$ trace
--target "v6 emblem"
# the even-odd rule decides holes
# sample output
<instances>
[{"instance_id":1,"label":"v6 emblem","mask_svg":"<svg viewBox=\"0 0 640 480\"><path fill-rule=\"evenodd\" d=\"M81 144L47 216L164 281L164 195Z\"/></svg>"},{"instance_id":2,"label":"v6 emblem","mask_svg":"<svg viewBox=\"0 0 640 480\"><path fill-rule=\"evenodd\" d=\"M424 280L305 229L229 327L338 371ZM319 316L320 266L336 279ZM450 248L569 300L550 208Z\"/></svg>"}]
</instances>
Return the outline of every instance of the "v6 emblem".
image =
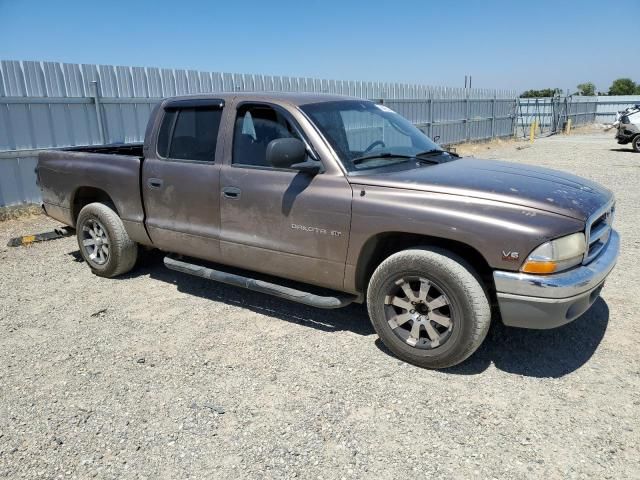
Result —
<instances>
[{"instance_id":1,"label":"v6 emblem","mask_svg":"<svg viewBox=\"0 0 640 480\"><path fill-rule=\"evenodd\" d=\"M502 260L505 261L517 261L519 258L519 253L514 251L504 251L503 249L502 254Z\"/></svg>"}]
</instances>

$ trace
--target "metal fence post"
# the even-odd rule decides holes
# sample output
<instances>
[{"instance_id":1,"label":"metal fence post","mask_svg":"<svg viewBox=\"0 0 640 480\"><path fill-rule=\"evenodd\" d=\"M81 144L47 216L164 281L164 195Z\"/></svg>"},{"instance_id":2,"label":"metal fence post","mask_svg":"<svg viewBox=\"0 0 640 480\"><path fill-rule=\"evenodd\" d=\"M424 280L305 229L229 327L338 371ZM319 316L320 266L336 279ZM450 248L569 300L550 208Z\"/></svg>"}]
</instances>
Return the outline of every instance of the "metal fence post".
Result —
<instances>
[{"instance_id":1,"label":"metal fence post","mask_svg":"<svg viewBox=\"0 0 640 480\"><path fill-rule=\"evenodd\" d=\"M92 96L94 100L95 109L98 128L100 139L101 144L106 144L106 137L102 117L100 102L100 94L98 85L98 81L91 81Z\"/></svg>"},{"instance_id":2,"label":"metal fence post","mask_svg":"<svg viewBox=\"0 0 640 480\"><path fill-rule=\"evenodd\" d=\"M516 97L513 102L511 117L511 129L513 138L517 138L518 132L518 120L522 118L522 111L519 97ZM524 121L523 124L523 135L524 133Z\"/></svg>"},{"instance_id":3,"label":"metal fence post","mask_svg":"<svg viewBox=\"0 0 640 480\"><path fill-rule=\"evenodd\" d=\"M432 93L433 92L429 91L429 97L427 100L428 114L427 118L428 124L428 134L429 138L433 138L433 102Z\"/></svg>"},{"instance_id":4,"label":"metal fence post","mask_svg":"<svg viewBox=\"0 0 640 480\"><path fill-rule=\"evenodd\" d=\"M494 89L494 98L492 99L491 120L491 138L495 138L495 109L496 103L497 93Z\"/></svg>"},{"instance_id":5,"label":"metal fence post","mask_svg":"<svg viewBox=\"0 0 640 480\"><path fill-rule=\"evenodd\" d=\"M466 90L465 95L465 138L467 142L470 140L469 115L470 115L469 104L469 90Z\"/></svg>"}]
</instances>

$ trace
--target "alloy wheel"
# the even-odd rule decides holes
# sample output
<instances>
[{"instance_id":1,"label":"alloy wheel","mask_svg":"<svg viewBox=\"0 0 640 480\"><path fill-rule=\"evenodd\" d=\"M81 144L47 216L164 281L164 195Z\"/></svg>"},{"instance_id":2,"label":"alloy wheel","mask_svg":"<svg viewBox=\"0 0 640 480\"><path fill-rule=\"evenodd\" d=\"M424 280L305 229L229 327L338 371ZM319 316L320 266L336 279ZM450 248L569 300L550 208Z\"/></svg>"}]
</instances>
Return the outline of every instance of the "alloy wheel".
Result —
<instances>
[{"instance_id":1,"label":"alloy wheel","mask_svg":"<svg viewBox=\"0 0 640 480\"><path fill-rule=\"evenodd\" d=\"M102 224L97 219L89 218L84 223L82 227L82 247L88 259L93 263L97 265L103 265L109 260L109 253L110 241L106 230Z\"/></svg>"},{"instance_id":2,"label":"alloy wheel","mask_svg":"<svg viewBox=\"0 0 640 480\"><path fill-rule=\"evenodd\" d=\"M413 347L423 349L433 349L441 346L450 338L454 323L450 301L442 289L433 282L421 277L405 277L396 281L385 298L385 313L387 322L394 333L403 341Z\"/></svg>"}]
</instances>

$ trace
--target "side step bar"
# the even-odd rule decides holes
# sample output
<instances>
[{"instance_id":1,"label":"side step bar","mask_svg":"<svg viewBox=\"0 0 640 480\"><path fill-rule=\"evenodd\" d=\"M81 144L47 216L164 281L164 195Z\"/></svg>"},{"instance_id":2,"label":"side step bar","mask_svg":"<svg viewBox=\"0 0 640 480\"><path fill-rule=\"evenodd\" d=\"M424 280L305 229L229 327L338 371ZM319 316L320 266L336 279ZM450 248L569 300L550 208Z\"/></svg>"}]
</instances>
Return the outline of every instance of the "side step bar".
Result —
<instances>
[{"instance_id":1,"label":"side step bar","mask_svg":"<svg viewBox=\"0 0 640 480\"><path fill-rule=\"evenodd\" d=\"M248 289L254 291L275 296L292 301L319 308L327 309L331 309L343 307L351 303L356 300L356 296L346 294L331 296L322 296L272 283L235 274L221 271L190 263L167 256L164 259L164 263L167 268L184 273L223 283Z\"/></svg>"}]
</instances>

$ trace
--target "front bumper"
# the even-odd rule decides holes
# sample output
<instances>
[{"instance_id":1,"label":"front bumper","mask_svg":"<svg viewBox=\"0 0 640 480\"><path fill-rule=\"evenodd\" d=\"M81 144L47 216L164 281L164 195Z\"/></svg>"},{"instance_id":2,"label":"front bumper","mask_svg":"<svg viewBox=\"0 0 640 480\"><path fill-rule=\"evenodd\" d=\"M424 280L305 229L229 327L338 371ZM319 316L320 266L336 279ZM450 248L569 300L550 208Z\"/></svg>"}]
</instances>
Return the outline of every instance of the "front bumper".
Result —
<instances>
[{"instance_id":1,"label":"front bumper","mask_svg":"<svg viewBox=\"0 0 640 480\"><path fill-rule=\"evenodd\" d=\"M615 265L619 251L620 239L616 231L612 230L609 241L598 256L592 262L561 273L550 275L534 275L516 272L494 271L494 279L501 316L505 325L524 328L543 329L553 328L569 323L587 311L597 298L604 284L606 278Z\"/></svg>"}]
</instances>

